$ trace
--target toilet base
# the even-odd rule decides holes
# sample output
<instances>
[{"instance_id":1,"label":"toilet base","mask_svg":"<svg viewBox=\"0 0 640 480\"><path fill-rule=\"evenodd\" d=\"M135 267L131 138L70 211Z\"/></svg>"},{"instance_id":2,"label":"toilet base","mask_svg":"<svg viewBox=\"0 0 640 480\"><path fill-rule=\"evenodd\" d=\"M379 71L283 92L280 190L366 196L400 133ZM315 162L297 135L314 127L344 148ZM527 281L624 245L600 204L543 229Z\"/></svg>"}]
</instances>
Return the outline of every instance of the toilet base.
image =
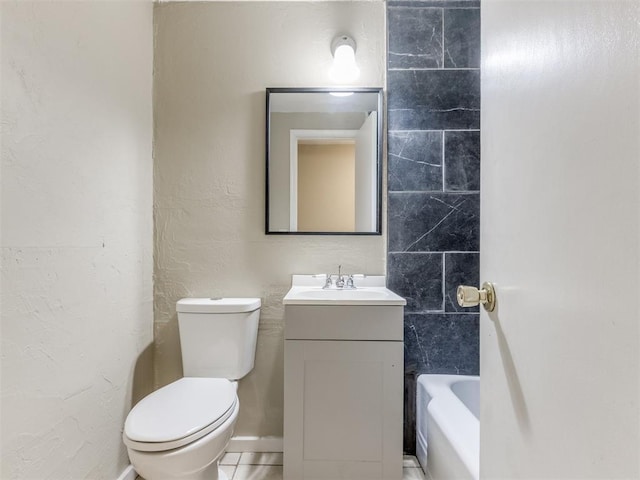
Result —
<instances>
[{"instance_id":1,"label":"toilet base","mask_svg":"<svg viewBox=\"0 0 640 480\"><path fill-rule=\"evenodd\" d=\"M224 471L220 469L217 461L206 468L195 474L190 475L187 477L183 477L179 480L186 480L184 479L193 480L229 480L229 478Z\"/></svg>"},{"instance_id":2,"label":"toilet base","mask_svg":"<svg viewBox=\"0 0 640 480\"><path fill-rule=\"evenodd\" d=\"M192 480L229 480L227 475L220 469L217 461L206 468L198 472L187 477L183 477L181 480L185 479Z\"/></svg>"}]
</instances>

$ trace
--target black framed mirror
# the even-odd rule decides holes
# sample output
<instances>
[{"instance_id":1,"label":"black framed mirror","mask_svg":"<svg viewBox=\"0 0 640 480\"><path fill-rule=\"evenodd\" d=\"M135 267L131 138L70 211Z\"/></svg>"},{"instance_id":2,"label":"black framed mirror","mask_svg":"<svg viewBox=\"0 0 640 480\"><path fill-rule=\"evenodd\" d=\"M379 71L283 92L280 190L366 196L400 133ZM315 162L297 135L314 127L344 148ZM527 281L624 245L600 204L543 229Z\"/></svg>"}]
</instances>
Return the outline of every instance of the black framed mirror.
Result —
<instances>
[{"instance_id":1,"label":"black framed mirror","mask_svg":"<svg viewBox=\"0 0 640 480\"><path fill-rule=\"evenodd\" d=\"M266 234L381 235L383 101L382 88L267 88L266 94Z\"/></svg>"}]
</instances>

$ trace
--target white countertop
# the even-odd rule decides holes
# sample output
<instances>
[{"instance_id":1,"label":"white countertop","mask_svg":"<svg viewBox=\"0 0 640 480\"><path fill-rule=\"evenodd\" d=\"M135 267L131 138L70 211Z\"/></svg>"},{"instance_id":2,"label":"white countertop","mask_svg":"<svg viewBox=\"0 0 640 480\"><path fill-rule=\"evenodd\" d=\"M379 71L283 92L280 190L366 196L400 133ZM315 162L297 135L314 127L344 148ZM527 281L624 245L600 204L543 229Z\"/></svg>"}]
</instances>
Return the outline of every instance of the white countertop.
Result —
<instances>
[{"instance_id":1,"label":"white countertop","mask_svg":"<svg viewBox=\"0 0 640 480\"><path fill-rule=\"evenodd\" d=\"M283 305L406 305L406 300L385 287L385 276L356 276L354 280L356 289L340 289L333 286L327 289L322 288L326 279L325 275L293 275L291 288L283 300Z\"/></svg>"}]
</instances>

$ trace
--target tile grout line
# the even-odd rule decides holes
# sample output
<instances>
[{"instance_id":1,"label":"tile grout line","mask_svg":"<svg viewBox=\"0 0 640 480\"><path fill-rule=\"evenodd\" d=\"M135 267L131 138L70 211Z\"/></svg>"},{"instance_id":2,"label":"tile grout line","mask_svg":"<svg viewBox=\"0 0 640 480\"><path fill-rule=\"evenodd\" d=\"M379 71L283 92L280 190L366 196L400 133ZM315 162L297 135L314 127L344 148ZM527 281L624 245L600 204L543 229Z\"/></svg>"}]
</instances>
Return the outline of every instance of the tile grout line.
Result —
<instances>
[{"instance_id":1,"label":"tile grout line","mask_svg":"<svg viewBox=\"0 0 640 480\"><path fill-rule=\"evenodd\" d=\"M449 191L435 190L389 190L388 194L435 194L458 195L476 195L480 193L480 190Z\"/></svg>"},{"instance_id":2,"label":"tile grout line","mask_svg":"<svg viewBox=\"0 0 640 480\"><path fill-rule=\"evenodd\" d=\"M439 250L437 251L408 251L410 252L404 251L389 251L388 254L439 254L443 253L452 254L478 254L481 252L474 250L468 250L470 251L462 250Z\"/></svg>"},{"instance_id":3,"label":"tile grout line","mask_svg":"<svg viewBox=\"0 0 640 480\"><path fill-rule=\"evenodd\" d=\"M445 146L446 138L444 129L443 131L442 129L442 147L441 151L442 155L442 191L445 192L446 190L445 177L446 179L445 172L446 167L445 158L446 151Z\"/></svg>"},{"instance_id":4,"label":"tile grout line","mask_svg":"<svg viewBox=\"0 0 640 480\"><path fill-rule=\"evenodd\" d=\"M435 316L471 316L478 315L481 313L478 311L468 312L460 311L456 311L450 312L438 310L429 310L425 311L414 311L406 312L405 310L405 315L412 315Z\"/></svg>"},{"instance_id":5,"label":"tile grout line","mask_svg":"<svg viewBox=\"0 0 640 480\"><path fill-rule=\"evenodd\" d=\"M442 44L441 42L442 50L442 64L441 69L445 69L445 35L444 31L445 29L444 12L444 8L442 8L441 11L441 32Z\"/></svg>"},{"instance_id":6,"label":"tile grout line","mask_svg":"<svg viewBox=\"0 0 640 480\"><path fill-rule=\"evenodd\" d=\"M434 10L438 9L459 10L480 10L482 6L446 6L438 5L438 6L429 4L427 5L420 5L426 2L415 1L415 5L405 5L407 2L407 0L391 0L388 4L388 9L430 9Z\"/></svg>"},{"instance_id":7,"label":"tile grout line","mask_svg":"<svg viewBox=\"0 0 640 480\"><path fill-rule=\"evenodd\" d=\"M387 131L390 133L401 133L424 132L480 132L480 129L409 129L405 130L399 129L391 129Z\"/></svg>"},{"instance_id":8,"label":"tile grout line","mask_svg":"<svg viewBox=\"0 0 640 480\"><path fill-rule=\"evenodd\" d=\"M446 313L446 253L443 252L442 255L442 311Z\"/></svg>"},{"instance_id":9,"label":"tile grout line","mask_svg":"<svg viewBox=\"0 0 640 480\"><path fill-rule=\"evenodd\" d=\"M480 67L444 67L440 68L434 67L414 67L406 68L392 67L387 69L389 71L480 71Z\"/></svg>"}]
</instances>

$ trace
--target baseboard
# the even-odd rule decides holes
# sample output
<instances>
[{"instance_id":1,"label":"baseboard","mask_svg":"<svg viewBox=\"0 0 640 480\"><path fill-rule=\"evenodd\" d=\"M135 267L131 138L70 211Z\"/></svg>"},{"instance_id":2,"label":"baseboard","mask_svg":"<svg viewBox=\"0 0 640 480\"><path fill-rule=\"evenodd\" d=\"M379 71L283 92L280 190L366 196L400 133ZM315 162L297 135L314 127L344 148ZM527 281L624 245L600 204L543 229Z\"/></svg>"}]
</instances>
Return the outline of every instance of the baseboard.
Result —
<instances>
[{"instance_id":1,"label":"baseboard","mask_svg":"<svg viewBox=\"0 0 640 480\"><path fill-rule=\"evenodd\" d=\"M231 438L226 450L228 452L283 452L283 437L274 437L236 436Z\"/></svg>"},{"instance_id":2,"label":"baseboard","mask_svg":"<svg viewBox=\"0 0 640 480\"><path fill-rule=\"evenodd\" d=\"M134 469L132 465L128 465L120 475L117 480L136 480L137 476L137 472Z\"/></svg>"}]
</instances>

